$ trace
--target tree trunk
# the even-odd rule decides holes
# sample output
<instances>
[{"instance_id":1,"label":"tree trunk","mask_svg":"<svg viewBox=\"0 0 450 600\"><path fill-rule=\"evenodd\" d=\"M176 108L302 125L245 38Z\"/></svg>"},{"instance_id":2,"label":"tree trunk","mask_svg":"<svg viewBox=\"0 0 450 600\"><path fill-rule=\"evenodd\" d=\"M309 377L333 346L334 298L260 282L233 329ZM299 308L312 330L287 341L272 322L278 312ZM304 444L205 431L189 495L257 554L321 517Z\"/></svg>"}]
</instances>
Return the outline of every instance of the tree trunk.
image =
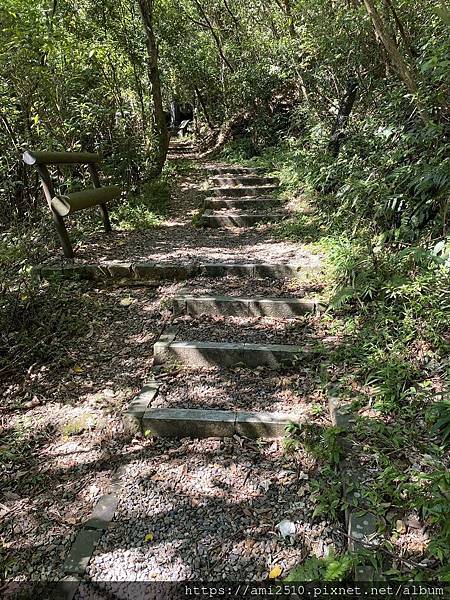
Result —
<instances>
[{"instance_id":1,"label":"tree trunk","mask_svg":"<svg viewBox=\"0 0 450 600\"><path fill-rule=\"evenodd\" d=\"M294 23L294 21L292 13L291 0L283 0L284 5L285 9L285 13L288 19L290 36L293 38L297 37L296 36L296 31Z\"/></svg>"},{"instance_id":2,"label":"tree trunk","mask_svg":"<svg viewBox=\"0 0 450 600\"><path fill-rule=\"evenodd\" d=\"M328 149L332 156L337 157L339 153L341 143L347 123L357 95L358 83L355 78L349 78L346 91L341 101L340 105L332 131L330 140L328 145Z\"/></svg>"},{"instance_id":3,"label":"tree trunk","mask_svg":"<svg viewBox=\"0 0 450 600\"><path fill-rule=\"evenodd\" d=\"M410 57L413 59L417 56L417 52L413 49L411 39L400 18L394 5L393 0L384 0L385 4L391 12L394 18L395 23L402 39L404 47Z\"/></svg>"},{"instance_id":4,"label":"tree trunk","mask_svg":"<svg viewBox=\"0 0 450 600\"><path fill-rule=\"evenodd\" d=\"M139 0L139 7L146 37L146 44L148 56L147 62L149 79L153 104L153 132L156 143L156 155L154 161L154 170L153 175L156 176L160 174L164 165L167 154L169 138L165 114L163 108L161 88L158 64L157 46L153 28L153 16L154 0Z\"/></svg>"},{"instance_id":5,"label":"tree trunk","mask_svg":"<svg viewBox=\"0 0 450 600\"><path fill-rule=\"evenodd\" d=\"M214 146L201 154L200 154L199 158L206 158L219 151L232 137L234 128L240 125L242 127L247 124L253 114L247 111L241 110L223 124L220 131Z\"/></svg>"},{"instance_id":6,"label":"tree trunk","mask_svg":"<svg viewBox=\"0 0 450 600\"><path fill-rule=\"evenodd\" d=\"M208 125L210 129L213 129L214 127L208 111L207 109L205 100L203 96L197 86L194 87L194 88L200 105Z\"/></svg>"},{"instance_id":7,"label":"tree trunk","mask_svg":"<svg viewBox=\"0 0 450 600\"><path fill-rule=\"evenodd\" d=\"M373 0L363 0L366 10L372 21L375 32L383 44L390 59L409 93L414 97L414 101L421 117L426 122L430 120L424 108L417 98L418 88L413 70L409 66L401 54L394 40L389 32L376 8Z\"/></svg>"}]
</instances>

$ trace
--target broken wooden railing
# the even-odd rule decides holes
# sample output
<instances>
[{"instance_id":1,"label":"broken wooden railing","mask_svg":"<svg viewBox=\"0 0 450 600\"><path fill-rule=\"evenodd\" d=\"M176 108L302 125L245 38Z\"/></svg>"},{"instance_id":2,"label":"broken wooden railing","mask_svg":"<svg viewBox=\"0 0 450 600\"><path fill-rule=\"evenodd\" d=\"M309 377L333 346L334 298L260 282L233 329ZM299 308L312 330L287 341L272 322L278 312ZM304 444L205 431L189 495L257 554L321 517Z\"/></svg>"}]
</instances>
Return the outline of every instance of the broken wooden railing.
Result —
<instances>
[{"instance_id":1,"label":"broken wooden railing","mask_svg":"<svg viewBox=\"0 0 450 600\"><path fill-rule=\"evenodd\" d=\"M73 259L74 253L63 218L77 211L94 206L98 206L105 229L108 233L112 231L108 213L106 203L120 197L123 189L118 186L101 186L98 171L98 164L101 160L100 154L81 152L44 152L27 150L23 155L23 161L27 164L35 167L39 175L45 196L51 212L63 250L65 257ZM50 165L64 165L72 165L78 164L87 165L94 187L65 195L56 195L48 167Z\"/></svg>"}]
</instances>

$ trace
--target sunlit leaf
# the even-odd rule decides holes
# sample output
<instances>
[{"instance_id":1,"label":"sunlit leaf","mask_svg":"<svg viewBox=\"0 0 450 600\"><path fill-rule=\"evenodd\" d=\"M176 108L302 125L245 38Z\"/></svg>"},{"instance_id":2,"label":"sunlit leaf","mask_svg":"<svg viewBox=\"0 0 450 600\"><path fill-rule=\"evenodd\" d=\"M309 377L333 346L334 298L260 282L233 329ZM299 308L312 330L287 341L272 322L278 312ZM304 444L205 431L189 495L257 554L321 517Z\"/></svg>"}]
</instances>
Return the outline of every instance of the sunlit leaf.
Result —
<instances>
[{"instance_id":1,"label":"sunlit leaf","mask_svg":"<svg viewBox=\"0 0 450 600\"><path fill-rule=\"evenodd\" d=\"M278 578L281 574L282 572L282 568L281 566L277 564L271 570L268 575L269 579L274 579Z\"/></svg>"}]
</instances>

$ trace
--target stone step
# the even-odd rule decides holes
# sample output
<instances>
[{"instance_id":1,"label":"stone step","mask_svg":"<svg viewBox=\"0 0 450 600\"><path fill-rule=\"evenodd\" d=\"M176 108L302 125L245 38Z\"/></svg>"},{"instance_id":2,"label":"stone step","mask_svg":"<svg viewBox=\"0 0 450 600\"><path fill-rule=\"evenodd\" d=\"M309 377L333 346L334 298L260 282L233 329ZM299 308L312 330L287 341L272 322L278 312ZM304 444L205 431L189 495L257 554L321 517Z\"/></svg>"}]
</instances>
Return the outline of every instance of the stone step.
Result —
<instances>
[{"instance_id":1,"label":"stone step","mask_svg":"<svg viewBox=\"0 0 450 600\"><path fill-rule=\"evenodd\" d=\"M266 366L272 368L277 368L283 365L292 364L296 359L304 354L305 350L299 346L275 344L263 344L215 342L177 341L174 335L164 334L153 346L155 364L161 364L170 360L192 367L207 367L211 366L228 367L243 365L250 367Z\"/></svg>"},{"instance_id":2,"label":"stone step","mask_svg":"<svg viewBox=\"0 0 450 600\"><path fill-rule=\"evenodd\" d=\"M249 298L226 296L204 296L184 295L173 298L173 308L175 314L187 314L192 316L207 315L247 317L264 316L286 319L294 318L305 314L322 312L326 307L315 299L267 297L257 297Z\"/></svg>"},{"instance_id":3,"label":"stone step","mask_svg":"<svg viewBox=\"0 0 450 600\"><path fill-rule=\"evenodd\" d=\"M243 187L254 186L278 185L280 180L276 177L263 176L251 175L236 175L234 176L217 176L210 178L209 182L211 186L222 187L226 187L245 186Z\"/></svg>"},{"instance_id":4,"label":"stone step","mask_svg":"<svg viewBox=\"0 0 450 600\"><path fill-rule=\"evenodd\" d=\"M276 437L283 435L285 426L290 422L305 422L310 415L307 405L284 395L284 384L280 385L278 375L271 370L260 371L257 380L253 369L239 369L239 373L221 369L178 369L174 374L171 367L167 371L163 370L154 378L145 383L138 395L133 398L123 414L128 429L139 429L148 434L179 437L188 436L197 437L231 435L237 434L249 437ZM287 379L296 379L296 371L285 373Z\"/></svg>"},{"instance_id":5,"label":"stone step","mask_svg":"<svg viewBox=\"0 0 450 600\"><path fill-rule=\"evenodd\" d=\"M247 197L262 196L266 194L272 194L277 191L278 187L273 185L267 185L265 186L258 186L224 187L220 187L210 188L209 191L213 196L232 197Z\"/></svg>"},{"instance_id":6,"label":"stone step","mask_svg":"<svg viewBox=\"0 0 450 600\"><path fill-rule=\"evenodd\" d=\"M192 154L196 152L195 148L190 149L186 148L180 149L182 148L172 149L171 150L169 147L168 154L173 155L187 155Z\"/></svg>"},{"instance_id":7,"label":"stone step","mask_svg":"<svg viewBox=\"0 0 450 600\"><path fill-rule=\"evenodd\" d=\"M295 414L263 412L253 412L233 411L172 408L150 408L145 411L142 420L142 428L145 434L160 437L182 438L187 437L195 438L214 437L230 437L237 435L253 438L266 438L270 439L283 437L287 426L298 419Z\"/></svg>"},{"instance_id":8,"label":"stone step","mask_svg":"<svg viewBox=\"0 0 450 600\"><path fill-rule=\"evenodd\" d=\"M183 139L174 139L176 140L171 140L169 143L169 149L178 148L192 148L196 145L195 144L192 140L190 140L183 141Z\"/></svg>"},{"instance_id":9,"label":"stone step","mask_svg":"<svg viewBox=\"0 0 450 600\"><path fill-rule=\"evenodd\" d=\"M196 151L196 147L194 145L190 144L189 145L185 144L182 144L178 145L169 145L168 150L168 152L181 153L191 153Z\"/></svg>"},{"instance_id":10,"label":"stone step","mask_svg":"<svg viewBox=\"0 0 450 600\"><path fill-rule=\"evenodd\" d=\"M208 166L204 167L207 172L212 175L226 175L230 174L243 175L260 174L265 172L265 168L253 167L239 167L229 165L231 166Z\"/></svg>"},{"instance_id":11,"label":"stone step","mask_svg":"<svg viewBox=\"0 0 450 600\"><path fill-rule=\"evenodd\" d=\"M259 278L278 279L293 278L297 276L300 272L317 270L318 266L310 265L301 265L281 263L246 263L235 264L223 263L211 263L201 265L200 275L207 277L217 277L234 276L250 278L252 277Z\"/></svg>"},{"instance_id":12,"label":"stone step","mask_svg":"<svg viewBox=\"0 0 450 600\"><path fill-rule=\"evenodd\" d=\"M282 263L169 263L112 261L101 261L91 264L48 265L37 267L38 275L45 279L50 278L56 275L65 278L80 278L98 280L113 278L123 279L160 281L167 280L181 281L201 277L220 277L233 276L251 278L284 279L297 277L300 272L313 271L320 268L318 263L309 265Z\"/></svg>"},{"instance_id":13,"label":"stone step","mask_svg":"<svg viewBox=\"0 0 450 600\"><path fill-rule=\"evenodd\" d=\"M266 197L261 197L240 198L218 197L210 197L205 199L205 206L213 210L221 208L240 209L250 209L262 207L269 207L279 203L279 199L270 196Z\"/></svg>"},{"instance_id":14,"label":"stone step","mask_svg":"<svg viewBox=\"0 0 450 600\"><path fill-rule=\"evenodd\" d=\"M209 210L206 210L199 220L199 225L206 227L250 227L260 223L277 221L286 217L286 214L277 212L271 212L249 213L232 211L226 212L217 212Z\"/></svg>"}]
</instances>

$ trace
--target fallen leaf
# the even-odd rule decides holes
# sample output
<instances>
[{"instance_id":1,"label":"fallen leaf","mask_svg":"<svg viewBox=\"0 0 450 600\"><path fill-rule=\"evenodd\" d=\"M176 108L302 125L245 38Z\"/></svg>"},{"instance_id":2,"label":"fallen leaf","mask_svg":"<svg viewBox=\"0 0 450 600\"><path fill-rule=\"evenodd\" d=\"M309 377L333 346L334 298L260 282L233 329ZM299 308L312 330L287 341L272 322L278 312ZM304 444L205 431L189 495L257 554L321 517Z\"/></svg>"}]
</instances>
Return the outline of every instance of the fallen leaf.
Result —
<instances>
[{"instance_id":1,"label":"fallen leaf","mask_svg":"<svg viewBox=\"0 0 450 600\"><path fill-rule=\"evenodd\" d=\"M245 544L245 549L248 550L252 549L255 544L255 540L251 539L252 538L247 538L245 541L244 546Z\"/></svg>"},{"instance_id":2,"label":"fallen leaf","mask_svg":"<svg viewBox=\"0 0 450 600\"><path fill-rule=\"evenodd\" d=\"M275 579L279 577L281 575L282 571L282 567L279 565L275 565L271 570L269 573L268 578L271 579Z\"/></svg>"},{"instance_id":3,"label":"fallen leaf","mask_svg":"<svg viewBox=\"0 0 450 600\"><path fill-rule=\"evenodd\" d=\"M18 500L20 497L20 495L14 492L8 490L3 493L3 495L4 497L10 500Z\"/></svg>"},{"instance_id":4,"label":"fallen leaf","mask_svg":"<svg viewBox=\"0 0 450 600\"><path fill-rule=\"evenodd\" d=\"M154 540L154 534L151 532L150 532L145 536L144 541L146 542L150 542Z\"/></svg>"},{"instance_id":5,"label":"fallen leaf","mask_svg":"<svg viewBox=\"0 0 450 600\"><path fill-rule=\"evenodd\" d=\"M125 307L129 306L133 303L133 299L130 297L126 298L124 298L120 301L120 305Z\"/></svg>"},{"instance_id":6,"label":"fallen leaf","mask_svg":"<svg viewBox=\"0 0 450 600\"><path fill-rule=\"evenodd\" d=\"M80 374L84 372L84 369L79 365L75 365L73 368L73 372L77 374Z\"/></svg>"},{"instance_id":7,"label":"fallen leaf","mask_svg":"<svg viewBox=\"0 0 450 600\"><path fill-rule=\"evenodd\" d=\"M10 512L11 509L7 506L1 503L0 504L0 516L4 516L6 513Z\"/></svg>"},{"instance_id":8,"label":"fallen leaf","mask_svg":"<svg viewBox=\"0 0 450 600\"><path fill-rule=\"evenodd\" d=\"M271 481L267 479L264 479L259 482L259 487L265 491L266 492L267 492L271 484Z\"/></svg>"},{"instance_id":9,"label":"fallen leaf","mask_svg":"<svg viewBox=\"0 0 450 600\"><path fill-rule=\"evenodd\" d=\"M78 523L80 519L80 517L72 515L73 516L68 516L64 518L61 519L62 522L70 525L74 525Z\"/></svg>"},{"instance_id":10,"label":"fallen leaf","mask_svg":"<svg viewBox=\"0 0 450 600\"><path fill-rule=\"evenodd\" d=\"M31 409L39 405L40 403L39 399L35 396L33 396L33 398L29 401L25 402L23 405L23 407L27 409Z\"/></svg>"}]
</instances>

